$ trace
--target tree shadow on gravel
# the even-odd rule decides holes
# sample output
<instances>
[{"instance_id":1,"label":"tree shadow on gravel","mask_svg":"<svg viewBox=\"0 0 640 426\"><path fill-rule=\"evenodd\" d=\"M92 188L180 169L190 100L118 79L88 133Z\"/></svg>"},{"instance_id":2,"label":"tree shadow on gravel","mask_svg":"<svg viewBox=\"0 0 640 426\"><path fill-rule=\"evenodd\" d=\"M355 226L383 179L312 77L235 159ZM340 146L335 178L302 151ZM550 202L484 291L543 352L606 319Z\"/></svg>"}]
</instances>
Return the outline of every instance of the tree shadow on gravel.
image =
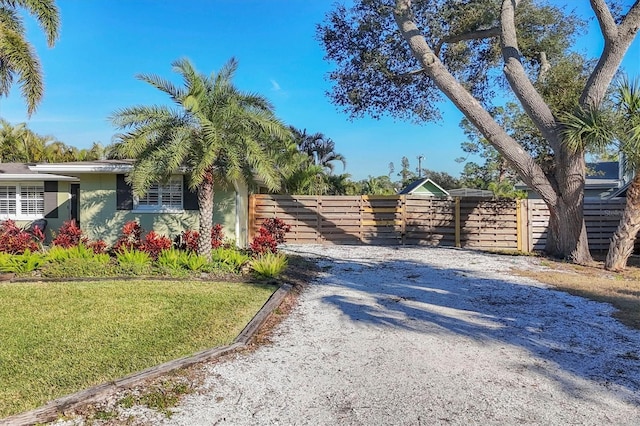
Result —
<instances>
[{"instance_id":1,"label":"tree shadow on gravel","mask_svg":"<svg viewBox=\"0 0 640 426\"><path fill-rule=\"evenodd\" d=\"M541 286L520 284L514 281L482 278L477 271L460 268L441 269L427 264L398 260L378 262L362 260L352 261L328 259L329 263L319 262L324 274L316 285L329 285L336 288L332 295L323 297L323 301L337 308L352 321L371 327L389 327L445 337L452 334L483 342L499 342L503 344L518 346L558 366L563 372L607 386L618 385L627 399L640 403L640 333L624 326L611 317L612 308L608 305L594 302ZM575 395L579 385L569 376L555 374L556 369L536 368L536 372L556 380L569 393Z\"/></svg>"}]
</instances>

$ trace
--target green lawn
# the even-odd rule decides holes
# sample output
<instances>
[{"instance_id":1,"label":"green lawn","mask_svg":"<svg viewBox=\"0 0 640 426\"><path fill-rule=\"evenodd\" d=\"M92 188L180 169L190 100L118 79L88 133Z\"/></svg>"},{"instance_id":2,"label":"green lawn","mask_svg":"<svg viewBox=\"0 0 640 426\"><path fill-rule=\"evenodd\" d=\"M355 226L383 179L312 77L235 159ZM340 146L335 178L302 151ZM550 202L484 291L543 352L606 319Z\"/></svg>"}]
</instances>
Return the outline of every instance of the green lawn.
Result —
<instances>
[{"instance_id":1,"label":"green lawn","mask_svg":"<svg viewBox=\"0 0 640 426\"><path fill-rule=\"evenodd\" d=\"M230 344L275 290L274 286L249 284L198 282L178 279L174 281L115 281L48 283L0 283L0 418L37 407L52 399L208 348Z\"/></svg>"}]
</instances>

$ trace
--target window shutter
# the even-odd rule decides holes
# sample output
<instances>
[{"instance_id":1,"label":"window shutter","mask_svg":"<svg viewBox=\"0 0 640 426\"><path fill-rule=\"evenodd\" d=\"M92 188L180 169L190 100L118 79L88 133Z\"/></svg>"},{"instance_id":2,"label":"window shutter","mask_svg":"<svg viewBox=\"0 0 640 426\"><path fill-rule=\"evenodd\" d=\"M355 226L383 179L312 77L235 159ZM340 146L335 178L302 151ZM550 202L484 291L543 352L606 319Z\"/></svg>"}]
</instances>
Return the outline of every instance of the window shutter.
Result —
<instances>
[{"instance_id":1,"label":"window shutter","mask_svg":"<svg viewBox=\"0 0 640 426\"><path fill-rule=\"evenodd\" d=\"M133 198L132 189L129 184L125 180L125 174L116 174L116 210L133 210Z\"/></svg>"},{"instance_id":2,"label":"window shutter","mask_svg":"<svg viewBox=\"0 0 640 426\"><path fill-rule=\"evenodd\" d=\"M197 192L191 192L188 187L188 181L186 175L183 175L183 210L190 210L195 211L199 210L198 203Z\"/></svg>"},{"instance_id":3,"label":"window shutter","mask_svg":"<svg viewBox=\"0 0 640 426\"><path fill-rule=\"evenodd\" d=\"M58 201L57 197L58 193L58 181L44 181L44 218L59 218L58 205Z\"/></svg>"}]
</instances>

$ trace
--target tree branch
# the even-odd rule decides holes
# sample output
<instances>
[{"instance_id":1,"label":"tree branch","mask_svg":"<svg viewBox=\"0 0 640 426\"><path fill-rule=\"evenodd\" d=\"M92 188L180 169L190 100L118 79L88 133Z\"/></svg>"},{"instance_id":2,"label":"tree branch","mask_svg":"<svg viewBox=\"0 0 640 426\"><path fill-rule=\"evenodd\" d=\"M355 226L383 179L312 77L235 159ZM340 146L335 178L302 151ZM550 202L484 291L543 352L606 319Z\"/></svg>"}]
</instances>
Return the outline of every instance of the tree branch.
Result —
<instances>
[{"instance_id":1,"label":"tree branch","mask_svg":"<svg viewBox=\"0 0 640 426\"><path fill-rule=\"evenodd\" d=\"M438 58L425 39L412 19L411 6L411 0L396 0L396 7L394 15L399 31L409 46L414 55L423 67L425 73L445 96L447 96L464 115L509 162L518 172L520 176L527 185L537 191L544 200L551 206L557 205L557 198L555 194L555 187L545 175L543 170L534 160L495 120L481 104L455 78Z\"/></svg>"},{"instance_id":2,"label":"tree branch","mask_svg":"<svg viewBox=\"0 0 640 426\"><path fill-rule=\"evenodd\" d=\"M515 22L515 0L503 0L501 15L501 45L504 62L504 73L514 93L528 115L556 153L561 149L561 140L558 130L558 126L551 110L542 97L537 91L530 80L521 62L517 41Z\"/></svg>"},{"instance_id":3,"label":"tree branch","mask_svg":"<svg viewBox=\"0 0 640 426\"><path fill-rule=\"evenodd\" d=\"M600 104L627 51L640 29L640 0L636 0L627 13L619 26L612 30L607 17L611 17L610 11L604 0L591 0L591 5L599 20L604 39L604 50L595 68L589 77L579 101L580 105L585 109L597 108ZM602 22L606 22L603 27Z\"/></svg>"},{"instance_id":4,"label":"tree branch","mask_svg":"<svg viewBox=\"0 0 640 426\"><path fill-rule=\"evenodd\" d=\"M605 1L606 0L591 0L590 2L599 24L602 33L606 39L608 38L612 39L616 37L618 32L618 28L612 15Z\"/></svg>"},{"instance_id":5,"label":"tree branch","mask_svg":"<svg viewBox=\"0 0 640 426\"><path fill-rule=\"evenodd\" d=\"M497 27L487 29L474 31L467 33L445 37L438 42L434 49L435 54L439 57L442 46L446 43L449 44L467 40L476 40L497 37L500 35L500 29L501 28Z\"/></svg>"},{"instance_id":6,"label":"tree branch","mask_svg":"<svg viewBox=\"0 0 640 426\"><path fill-rule=\"evenodd\" d=\"M540 68L538 76L538 81L540 82L544 82L546 78L546 76L548 72L551 68L551 64L549 62L547 57L546 52L543 51L539 53L540 64Z\"/></svg>"}]
</instances>

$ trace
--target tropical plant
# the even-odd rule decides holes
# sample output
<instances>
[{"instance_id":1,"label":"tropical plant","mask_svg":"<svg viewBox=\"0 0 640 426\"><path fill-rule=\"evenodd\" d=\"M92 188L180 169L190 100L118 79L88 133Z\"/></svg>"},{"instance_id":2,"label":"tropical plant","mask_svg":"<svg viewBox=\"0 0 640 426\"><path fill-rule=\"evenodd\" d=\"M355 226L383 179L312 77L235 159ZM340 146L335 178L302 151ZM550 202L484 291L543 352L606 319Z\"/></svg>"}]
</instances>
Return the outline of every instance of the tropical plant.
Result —
<instances>
[{"instance_id":1,"label":"tropical plant","mask_svg":"<svg viewBox=\"0 0 640 426\"><path fill-rule=\"evenodd\" d=\"M20 254L26 251L35 252L41 248L41 242L45 239L42 231L38 228L35 229L34 233L27 232L16 225L15 221L8 219L0 222L0 252L15 254Z\"/></svg>"},{"instance_id":2,"label":"tropical plant","mask_svg":"<svg viewBox=\"0 0 640 426\"><path fill-rule=\"evenodd\" d=\"M576 150L589 148L602 151L612 144L616 145L622 154L624 171L634 174L626 192L626 204L619 225L612 238L605 262L605 268L614 271L620 271L625 268L628 260L633 251L636 236L640 230L640 83L637 79L633 81L623 78L617 85L615 93L617 101L614 110L579 109L576 113L564 115L564 126L565 144L571 149Z\"/></svg>"},{"instance_id":3,"label":"tropical plant","mask_svg":"<svg viewBox=\"0 0 640 426\"><path fill-rule=\"evenodd\" d=\"M231 248L225 248L221 247L212 251L212 260L213 262L227 266L231 271L235 272L239 272L244 265L250 260L250 256L238 250Z\"/></svg>"},{"instance_id":4,"label":"tropical plant","mask_svg":"<svg viewBox=\"0 0 640 426\"><path fill-rule=\"evenodd\" d=\"M182 259L186 253L173 247L167 250L163 250L159 255L157 260L158 265L167 268L171 270L178 270L182 268Z\"/></svg>"},{"instance_id":5,"label":"tropical plant","mask_svg":"<svg viewBox=\"0 0 640 426\"><path fill-rule=\"evenodd\" d=\"M158 234L154 231L150 231L145 237L143 242L140 245L139 249L144 252L148 253L153 260L157 260L160 254L163 250L167 250L172 247L172 242L168 237Z\"/></svg>"},{"instance_id":6,"label":"tropical plant","mask_svg":"<svg viewBox=\"0 0 640 426\"><path fill-rule=\"evenodd\" d=\"M11 86L16 78L20 84L22 95L27 104L27 109L29 116L34 112L43 95L42 71L39 60L31 44L25 38L25 27L17 9L19 8L27 12L35 18L44 32L49 47L53 47L58 37L59 23L59 11L53 0L1 0L0 5L0 24L2 36L0 40L0 96L8 96Z\"/></svg>"},{"instance_id":7,"label":"tropical plant","mask_svg":"<svg viewBox=\"0 0 640 426\"><path fill-rule=\"evenodd\" d=\"M181 266L185 268L190 271L202 271L208 266L209 262L205 257L192 252L188 253L184 253L184 255L181 259Z\"/></svg>"},{"instance_id":8,"label":"tropical plant","mask_svg":"<svg viewBox=\"0 0 640 426\"><path fill-rule=\"evenodd\" d=\"M78 244L78 245L66 247L60 246L52 246L46 253L47 257L45 258L50 262L62 263L72 259L94 260L100 263L107 264L110 260L110 256L105 253L97 253L91 248L82 243Z\"/></svg>"},{"instance_id":9,"label":"tropical plant","mask_svg":"<svg viewBox=\"0 0 640 426\"><path fill-rule=\"evenodd\" d=\"M142 234L143 230L138 222L134 221L128 221L123 227L120 235L113 247L113 251L117 253L125 249L131 250L140 248L142 244Z\"/></svg>"},{"instance_id":10,"label":"tropical plant","mask_svg":"<svg viewBox=\"0 0 640 426\"><path fill-rule=\"evenodd\" d=\"M19 254L0 253L0 272L8 273L27 273L32 272L39 268L45 261L45 256L41 253L33 253L27 249L23 253Z\"/></svg>"},{"instance_id":11,"label":"tropical plant","mask_svg":"<svg viewBox=\"0 0 640 426\"><path fill-rule=\"evenodd\" d=\"M167 94L175 104L176 110L165 106L137 106L119 110L112 117L112 121L118 128L127 132L119 135L113 150L116 156L136 159L132 171L127 177L135 195L143 195L153 183L167 178L184 167L188 170L189 189L197 191L199 212L199 233L198 252L211 259L211 235L213 223L214 195L214 184L229 186L244 182L250 185L254 183L254 176L260 177L265 186L273 190L279 187L280 179L273 158L268 155L271 145L286 140L290 135L288 129L274 116L271 105L264 97L239 91L232 82L237 66L236 60L232 59L226 63L219 73L206 76L198 73L187 59L173 62L173 69L183 78L184 87L179 87L156 75L139 75L139 79Z\"/></svg>"},{"instance_id":12,"label":"tropical plant","mask_svg":"<svg viewBox=\"0 0 640 426\"><path fill-rule=\"evenodd\" d=\"M65 221L59 229L51 243L54 246L58 246L66 248L77 246L82 243L85 244L88 242L88 238L84 236L80 228L75 220L71 219L72 220Z\"/></svg>"},{"instance_id":13,"label":"tropical plant","mask_svg":"<svg viewBox=\"0 0 640 426\"><path fill-rule=\"evenodd\" d=\"M284 254L267 252L267 253L262 254L252 260L250 265L253 272L258 276L262 278L275 278L282 274L286 269L288 265L288 259Z\"/></svg>"},{"instance_id":14,"label":"tropical plant","mask_svg":"<svg viewBox=\"0 0 640 426\"><path fill-rule=\"evenodd\" d=\"M346 165L346 158L341 154L335 152L335 142L321 133L307 134L305 129L301 131L292 126L290 128L299 150L304 153L309 157L311 163L320 167L332 174L335 167L334 162L341 162L344 168Z\"/></svg>"},{"instance_id":15,"label":"tropical plant","mask_svg":"<svg viewBox=\"0 0 640 426\"><path fill-rule=\"evenodd\" d=\"M116 252L116 257L119 268L122 273L126 275L145 275L151 272L152 262L151 256L147 253L136 249L123 247Z\"/></svg>"}]
</instances>

